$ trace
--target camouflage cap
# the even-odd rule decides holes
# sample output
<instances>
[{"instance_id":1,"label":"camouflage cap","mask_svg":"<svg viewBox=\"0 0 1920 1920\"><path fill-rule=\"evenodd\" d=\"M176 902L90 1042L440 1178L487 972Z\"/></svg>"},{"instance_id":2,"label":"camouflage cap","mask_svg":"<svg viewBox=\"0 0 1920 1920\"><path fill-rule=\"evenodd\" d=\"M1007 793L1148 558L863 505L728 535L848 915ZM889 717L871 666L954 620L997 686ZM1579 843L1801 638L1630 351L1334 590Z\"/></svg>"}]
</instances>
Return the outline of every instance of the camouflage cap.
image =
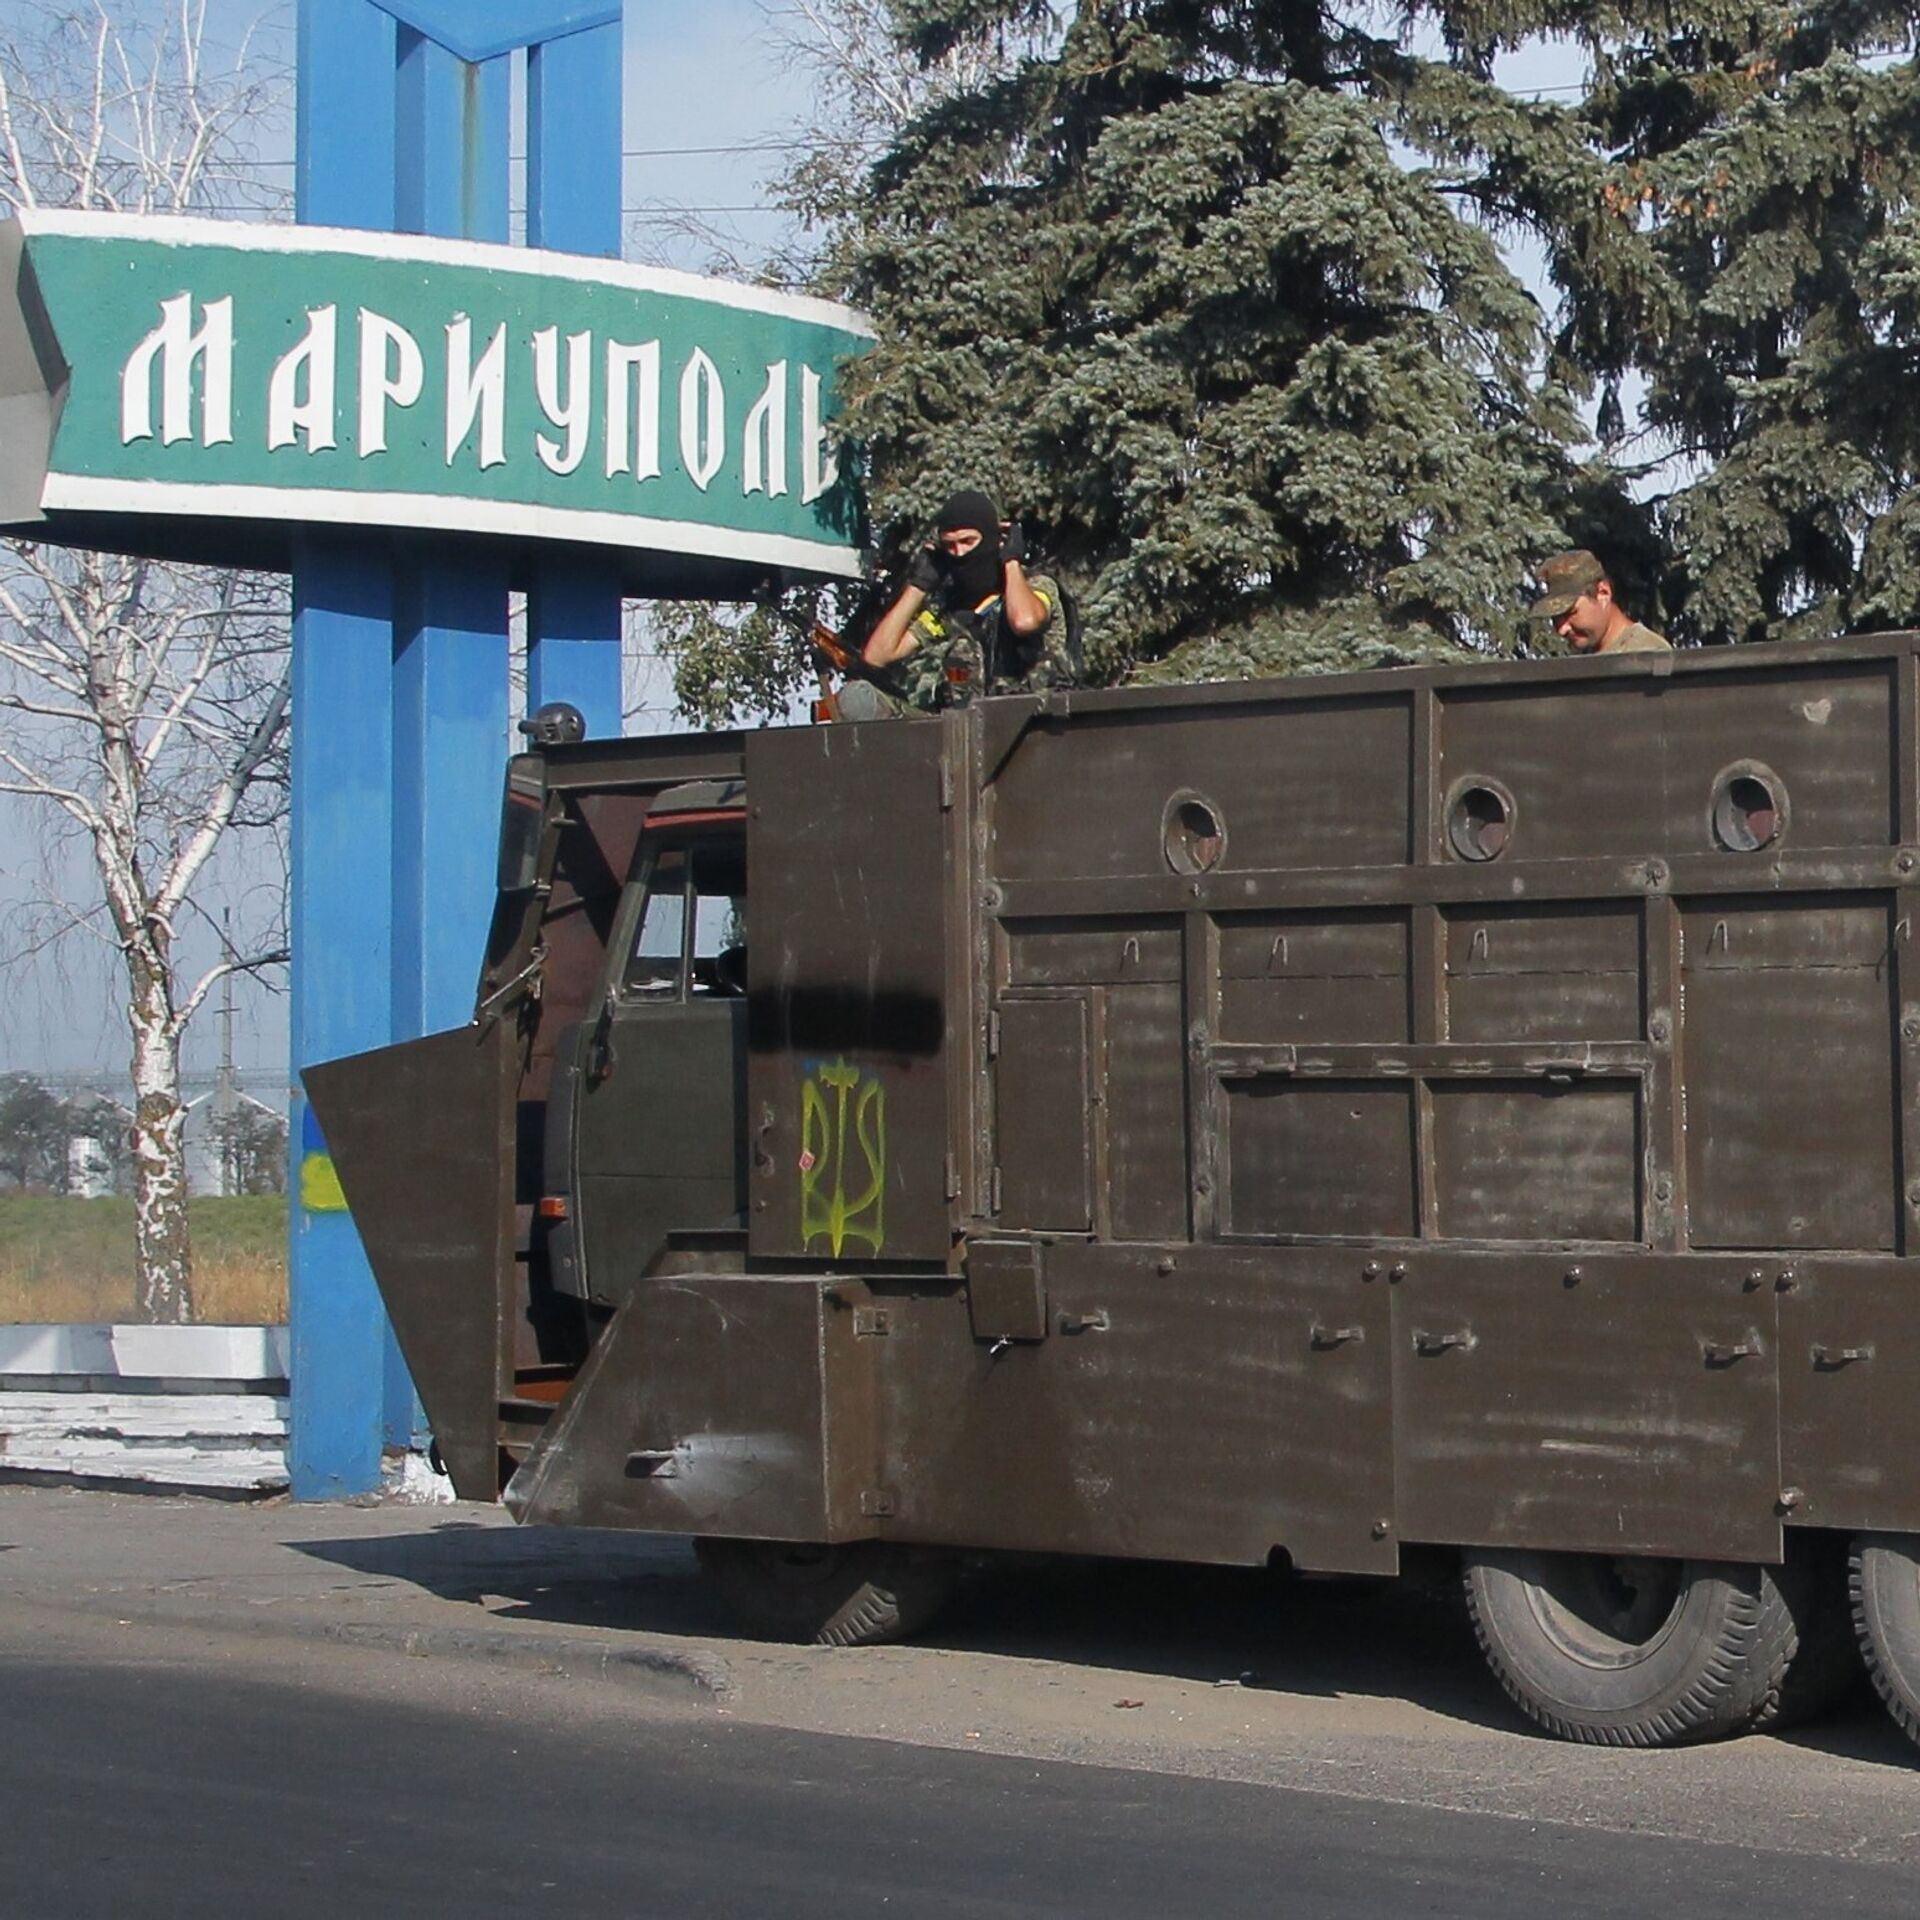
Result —
<instances>
[{"instance_id":1,"label":"camouflage cap","mask_svg":"<svg viewBox=\"0 0 1920 1920\"><path fill-rule=\"evenodd\" d=\"M1579 549L1556 554L1539 567L1537 585L1540 596L1529 610L1532 617L1556 620L1569 611L1578 598L1609 578L1606 569L1591 550Z\"/></svg>"}]
</instances>

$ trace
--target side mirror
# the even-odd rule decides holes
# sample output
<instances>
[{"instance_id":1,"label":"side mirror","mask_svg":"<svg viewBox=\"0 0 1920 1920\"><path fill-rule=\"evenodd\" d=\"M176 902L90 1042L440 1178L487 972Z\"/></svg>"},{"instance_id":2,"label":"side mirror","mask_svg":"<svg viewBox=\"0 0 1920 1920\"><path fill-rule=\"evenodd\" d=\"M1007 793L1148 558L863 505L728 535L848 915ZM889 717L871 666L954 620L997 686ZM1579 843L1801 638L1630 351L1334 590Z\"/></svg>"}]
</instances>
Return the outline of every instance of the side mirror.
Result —
<instances>
[{"instance_id":1,"label":"side mirror","mask_svg":"<svg viewBox=\"0 0 1920 1920\"><path fill-rule=\"evenodd\" d=\"M503 894L527 891L537 885L546 806L546 790L543 764L538 756L526 755L510 759L507 772L498 859L497 888Z\"/></svg>"}]
</instances>

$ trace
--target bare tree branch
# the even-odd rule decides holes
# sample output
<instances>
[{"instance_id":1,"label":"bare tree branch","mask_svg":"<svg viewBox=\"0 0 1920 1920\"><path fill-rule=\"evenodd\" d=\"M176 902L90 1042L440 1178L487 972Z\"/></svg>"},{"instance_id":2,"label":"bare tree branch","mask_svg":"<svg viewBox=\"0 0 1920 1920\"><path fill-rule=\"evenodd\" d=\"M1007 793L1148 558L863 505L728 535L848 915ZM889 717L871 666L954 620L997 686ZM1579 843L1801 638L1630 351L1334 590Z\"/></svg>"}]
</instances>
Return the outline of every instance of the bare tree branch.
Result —
<instances>
[{"instance_id":1,"label":"bare tree branch","mask_svg":"<svg viewBox=\"0 0 1920 1920\"><path fill-rule=\"evenodd\" d=\"M180 1071L181 1035L220 979L285 964L284 932L244 955L223 939L220 957L182 990L177 925L221 844L241 826L278 834L285 816L289 667L284 583L253 576L29 543L0 545L0 708L13 717L0 759L0 795L16 796L81 829L91 849L96 900L83 907L43 888L46 936L16 958L77 930L110 941L125 972L140 1298L155 1319L187 1318L192 1304ZM251 129L274 104L280 76L209 59L206 0L173 0L160 12L107 0L18 0L9 38L0 44L0 203L180 213L250 207L273 213L285 195L260 186L248 163Z\"/></svg>"}]
</instances>

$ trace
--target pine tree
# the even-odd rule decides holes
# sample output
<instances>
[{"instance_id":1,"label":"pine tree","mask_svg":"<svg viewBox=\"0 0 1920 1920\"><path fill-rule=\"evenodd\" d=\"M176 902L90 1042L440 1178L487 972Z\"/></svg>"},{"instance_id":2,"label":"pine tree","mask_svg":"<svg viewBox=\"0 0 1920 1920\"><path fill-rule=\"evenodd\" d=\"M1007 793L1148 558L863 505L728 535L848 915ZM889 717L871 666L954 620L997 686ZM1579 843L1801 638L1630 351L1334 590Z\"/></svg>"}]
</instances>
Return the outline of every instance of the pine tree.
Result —
<instances>
[{"instance_id":1,"label":"pine tree","mask_svg":"<svg viewBox=\"0 0 1920 1920\"><path fill-rule=\"evenodd\" d=\"M1593 80L1580 115L1590 152L1608 168L1602 217L1582 233L1565 226L1556 274L1569 292L1557 346L1567 363L1603 381L1602 424L1619 452L1665 463L1650 502L1667 549L1663 598L1674 637L1712 642L1823 637L1855 627L1920 623L1920 508L1912 503L1920 443L1906 395L1920 338L1920 231L1913 214L1920 101L1910 9L1863 0L1820 0L1791 9L1714 0L1680 11L1645 1L1580 9ZM1631 435L1617 396L1635 375L1644 382L1644 434Z\"/></svg>"},{"instance_id":2,"label":"pine tree","mask_svg":"<svg viewBox=\"0 0 1920 1920\"><path fill-rule=\"evenodd\" d=\"M1550 364L1542 313L1499 253L1495 228L1598 205L1603 168L1567 112L1515 104L1487 77L1492 47L1542 24L1519 9L1407 6L1396 33L1369 32L1365 9L1168 0L1078 0L1058 54L939 104L909 124L877 167L844 259L846 288L877 320L881 342L851 373L851 425L865 446L879 551L910 544L952 487L980 483L1023 519L1082 592L1090 651L1108 673L1144 664L1166 678L1286 671L1525 646L1523 580L1538 556L1630 511L1606 475L1581 469L1569 374L1588 370L1574 353ZM923 56L1032 23L1032 0L895 0L901 24ZM1608 249L1568 245L1581 274L1605 273ZM1438 28L1448 51L1426 59L1411 50Z\"/></svg>"}]
</instances>

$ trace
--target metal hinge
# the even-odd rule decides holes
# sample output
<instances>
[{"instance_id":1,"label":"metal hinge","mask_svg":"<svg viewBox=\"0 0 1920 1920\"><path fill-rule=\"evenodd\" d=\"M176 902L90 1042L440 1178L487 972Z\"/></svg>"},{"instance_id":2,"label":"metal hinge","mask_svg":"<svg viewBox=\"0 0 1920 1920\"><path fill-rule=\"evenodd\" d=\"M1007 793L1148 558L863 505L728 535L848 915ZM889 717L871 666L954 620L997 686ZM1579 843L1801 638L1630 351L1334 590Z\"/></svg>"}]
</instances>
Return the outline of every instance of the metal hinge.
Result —
<instances>
[{"instance_id":1,"label":"metal hinge","mask_svg":"<svg viewBox=\"0 0 1920 1920\"><path fill-rule=\"evenodd\" d=\"M943 1168L944 1174L945 1196L949 1201L959 1198L960 1188L958 1162L955 1154L950 1151L944 1156Z\"/></svg>"},{"instance_id":2,"label":"metal hinge","mask_svg":"<svg viewBox=\"0 0 1920 1920\"><path fill-rule=\"evenodd\" d=\"M939 763L938 769L939 779L940 805L942 810L949 810L954 806L955 786L953 771L950 762L943 758Z\"/></svg>"},{"instance_id":3,"label":"metal hinge","mask_svg":"<svg viewBox=\"0 0 1920 1920\"><path fill-rule=\"evenodd\" d=\"M997 1216L1002 1208L1002 1172L1000 1166L996 1165L992 1168L989 1189L989 1211Z\"/></svg>"},{"instance_id":4,"label":"metal hinge","mask_svg":"<svg viewBox=\"0 0 1920 1920\"><path fill-rule=\"evenodd\" d=\"M990 1060L998 1058L1001 1042L1001 1017L998 1010L990 1010L988 1015L987 1034L987 1053Z\"/></svg>"}]
</instances>

